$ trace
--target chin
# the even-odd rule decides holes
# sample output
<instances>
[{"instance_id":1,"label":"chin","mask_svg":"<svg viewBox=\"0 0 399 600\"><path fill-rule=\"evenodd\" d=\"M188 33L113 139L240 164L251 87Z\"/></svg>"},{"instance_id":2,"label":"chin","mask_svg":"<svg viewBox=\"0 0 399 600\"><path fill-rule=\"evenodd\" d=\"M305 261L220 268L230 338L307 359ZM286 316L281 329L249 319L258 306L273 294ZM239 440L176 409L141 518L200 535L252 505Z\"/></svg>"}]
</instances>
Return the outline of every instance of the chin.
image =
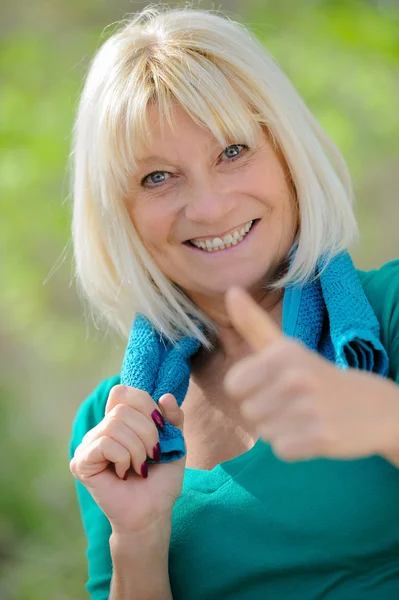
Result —
<instances>
[{"instance_id":1,"label":"chin","mask_svg":"<svg viewBox=\"0 0 399 600\"><path fill-rule=\"evenodd\" d=\"M211 279L208 277L206 281L202 282L201 289L199 289L199 281L196 282L196 289L205 295L214 296L224 295L232 286L238 286L248 290L255 289L262 285L267 278L265 276L265 269L261 272L255 273L244 272L240 273L234 272L230 274L226 273L222 273L217 277Z\"/></svg>"}]
</instances>

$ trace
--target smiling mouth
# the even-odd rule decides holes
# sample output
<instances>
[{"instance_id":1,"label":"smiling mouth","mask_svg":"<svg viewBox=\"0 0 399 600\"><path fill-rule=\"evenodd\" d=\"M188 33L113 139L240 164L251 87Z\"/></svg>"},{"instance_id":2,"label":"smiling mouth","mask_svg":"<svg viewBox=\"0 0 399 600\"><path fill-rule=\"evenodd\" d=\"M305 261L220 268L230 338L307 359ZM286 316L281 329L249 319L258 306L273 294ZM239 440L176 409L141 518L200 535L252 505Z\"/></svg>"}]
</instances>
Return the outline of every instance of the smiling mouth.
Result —
<instances>
[{"instance_id":1,"label":"smiling mouth","mask_svg":"<svg viewBox=\"0 0 399 600\"><path fill-rule=\"evenodd\" d=\"M199 238L200 239L187 240L184 244L206 252L215 252L238 245L244 240L255 225L260 219L255 219L248 222L242 226L221 237Z\"/></svg>"}]
</instances>

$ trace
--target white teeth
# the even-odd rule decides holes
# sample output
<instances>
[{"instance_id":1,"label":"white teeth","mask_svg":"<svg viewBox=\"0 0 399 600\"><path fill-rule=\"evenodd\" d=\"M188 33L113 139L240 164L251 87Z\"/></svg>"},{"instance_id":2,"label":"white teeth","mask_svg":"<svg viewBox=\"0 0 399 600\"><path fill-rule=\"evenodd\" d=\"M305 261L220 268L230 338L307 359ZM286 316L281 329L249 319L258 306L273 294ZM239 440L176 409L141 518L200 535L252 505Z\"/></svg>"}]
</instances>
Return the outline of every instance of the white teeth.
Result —
<instances>
[{"instance_id":1,"label":"white teeth","mask_svg":"<svg viewBox=\"0 0 399 600\"><path fill-rule=\"evenodd\" d=\"M191 240L191 243L196 247L200 249L206 250L209 252L221 250L233 246L242 241L250 229L254 221L251 221L239 230L236 230L232 233L226 234L223 238L217 237L212 239L202 240L201 241Z\"/></svg>"}]
</instances>

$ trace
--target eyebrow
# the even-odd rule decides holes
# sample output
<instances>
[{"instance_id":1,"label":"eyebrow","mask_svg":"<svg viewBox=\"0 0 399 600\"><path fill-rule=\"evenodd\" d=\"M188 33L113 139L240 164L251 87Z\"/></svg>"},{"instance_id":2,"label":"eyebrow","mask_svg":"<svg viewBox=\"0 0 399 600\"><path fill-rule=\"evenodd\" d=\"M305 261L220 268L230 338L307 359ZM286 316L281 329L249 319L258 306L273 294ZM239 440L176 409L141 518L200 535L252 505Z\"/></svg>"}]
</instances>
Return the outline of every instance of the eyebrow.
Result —
<instances>
[{"instance_id":1,"label":"eyebrow","mask_svg":"<svg viewBox=\"0 0 399 600\"><path fill-rule=\"evenodd\" d=\"M145 163L154 162L165 162L163 163L172 162L176 162L168 158L167 158L157 155L152 155L148 156L138 157L137 162L141 164ZM212 149L219 145L218 139L213 142L211 142L204 147L204 152L208 149Z\"/></svg>"},{"instance_id":2,"label":"eyebrow","mask_svg":"<svg viewBox=\"0 0 399 600\"><path fill-rule=\"evenodd\" d=\"M158 162L169 162L170 159L166 159L163 157L155 155L151 155L153 156L141 157L139 157L138 160L139 163Z\"/></svg>"}]
</instances>

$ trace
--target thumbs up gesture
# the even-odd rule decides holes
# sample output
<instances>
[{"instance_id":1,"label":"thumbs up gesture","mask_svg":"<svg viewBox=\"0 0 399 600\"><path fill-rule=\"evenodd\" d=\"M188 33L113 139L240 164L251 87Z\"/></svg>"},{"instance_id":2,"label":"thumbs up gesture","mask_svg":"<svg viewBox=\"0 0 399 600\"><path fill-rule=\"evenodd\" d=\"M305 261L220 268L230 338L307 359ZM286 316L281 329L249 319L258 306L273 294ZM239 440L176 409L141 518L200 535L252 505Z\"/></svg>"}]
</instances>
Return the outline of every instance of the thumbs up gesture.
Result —
<instances>
[{"instance_id":1,"label":"thumbs up gesture","mask_svg":"<svg viewBox=\"0 0 399 600\"><path fill-rule=\"evenodd\" d=\"M239 405L244 419L253 426L262 439L270 443L276 455L287 461L319 457L342 458L355 458L378 454L399 457L399 386L393 382L376 375L353 369L343 371L293 338L285 336L264 310L242 288L234 287L228 290L225 298L227 311L233 326L255 352L233 365L224 378L224 388L229 397Z\"/></svg>"}]
</instances>

